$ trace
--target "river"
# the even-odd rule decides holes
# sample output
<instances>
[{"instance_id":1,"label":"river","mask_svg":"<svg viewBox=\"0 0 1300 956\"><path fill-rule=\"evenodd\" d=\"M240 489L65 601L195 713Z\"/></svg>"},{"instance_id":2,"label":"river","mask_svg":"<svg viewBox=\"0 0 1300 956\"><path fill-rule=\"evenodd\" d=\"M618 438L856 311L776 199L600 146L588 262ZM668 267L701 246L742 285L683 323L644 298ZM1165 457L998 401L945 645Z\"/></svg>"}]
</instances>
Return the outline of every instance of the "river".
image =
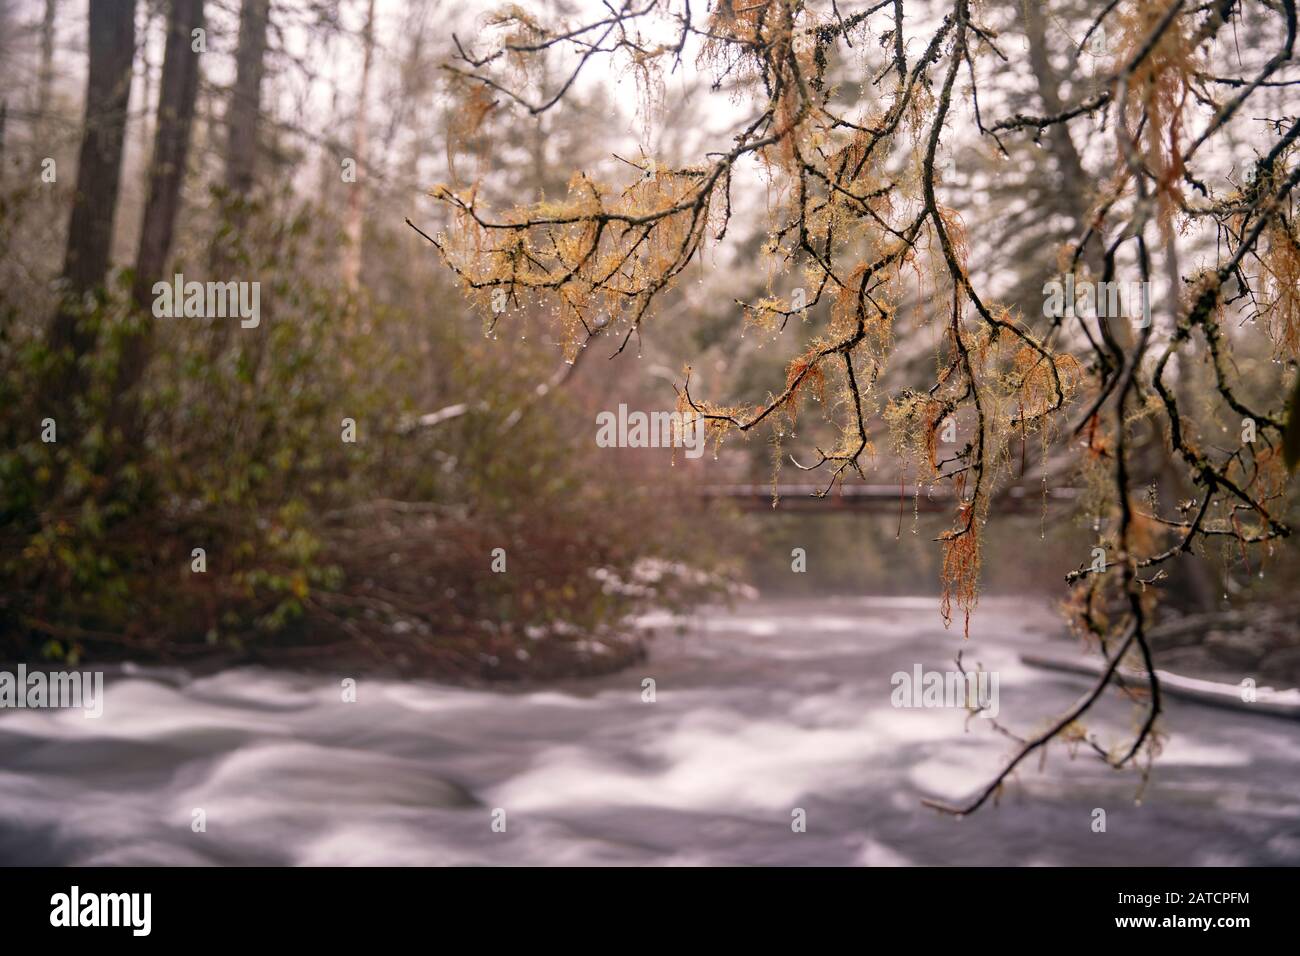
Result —
<instances>
[{"instance_id":1,"label":"river","mask_svg":"<svg viewBox=\"0 0 1300 956\"><path fill-rule=\"evenodd\" d=\"M1027 668L1017 659L1021 650L1072 650L1053 611L1037 599L985 598L973 619L969 642L942 627L934 598L765 599L680 619L647 619L655 635L647 663L608 677L526 689L463 689L426 682L359 678L354 702L343 701L342 678L246 668L201 677L159 668L130 668L110 674L99 720L74 711L0 711L0 864L547 865L559 864L784 865L1279 865L1300 863L1300 735L1294 722L1169 700L1164 725L1169 737L1139 802L1139 777L1054 745L1044 767L1031 759L999 802L962 821L920 806L923 796L957 801L986 781L1009 752L1010 742L960 710L892 707L890 677L898 671L951 669L955 651L999 674L1000 721L1029 734L1080 696L1090 678ZM1118 701L1105 705L1092 727L1119 735L1134 726L1131 706ZM1106 832L1094 832L1095 809L1105 810ZM642 696L645 678L655 681L653 703ZM800 809L806 830L791 825Z\"/></svg>"}]
</instances>

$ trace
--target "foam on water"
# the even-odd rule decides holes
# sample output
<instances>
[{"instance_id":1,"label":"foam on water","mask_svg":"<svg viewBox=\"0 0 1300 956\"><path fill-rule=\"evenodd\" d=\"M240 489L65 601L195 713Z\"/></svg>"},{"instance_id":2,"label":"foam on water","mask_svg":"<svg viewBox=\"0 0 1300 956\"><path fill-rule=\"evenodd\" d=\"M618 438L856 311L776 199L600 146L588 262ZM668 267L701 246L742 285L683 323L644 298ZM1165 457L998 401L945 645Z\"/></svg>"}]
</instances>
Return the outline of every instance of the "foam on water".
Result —
<instances>
[{"instance_id":1,"label":"foam on water","mask_svg":"<svg viewBox=\"0 0 1300 956\"><path fill-rule=\"evenodd\" d=\"M911 863L1096 864L1300 863L1300 798L1292 782L1300 746L1288 723L1170 701L1163 725L1170 734L1142 806L1134 804L1139 778L1054 747L1044 768L1028 759L999 806L963 823L920 806L923 796L959 802L984 784L1012 749L987 721L953 709L895 709L890 705L891 673L912 668L948 669L956 652L1001 674L1001 722L1029 734L1073 703L1091 678L1027 669L1017 655L1056 636L1049 609L1019 601L983 600L969 643L940 627L932 598L757 602L740 610L652 620L675 636L658 638L648 661L623 674L532 690L462 689L426 682L358 678L356 703L342 702L340 678L246 668L194 679L175 669L124 667L108 678L102 719L55 711L0 711L0 863L154 864L781 864L905 865ZM1090 722L1090 731L1121 741L1134 724L1130 706L1109 701ZM1091 811L1105 806L1122 840L1090 832ZM655 703L641 698L641 679L656 679ZM790 827L796 808L806 814L806 833ZM191 829L196 808L205 816L206 833ZM497 809L506 813L505 833L491 827Z\"/></svg>"}]
</instances>

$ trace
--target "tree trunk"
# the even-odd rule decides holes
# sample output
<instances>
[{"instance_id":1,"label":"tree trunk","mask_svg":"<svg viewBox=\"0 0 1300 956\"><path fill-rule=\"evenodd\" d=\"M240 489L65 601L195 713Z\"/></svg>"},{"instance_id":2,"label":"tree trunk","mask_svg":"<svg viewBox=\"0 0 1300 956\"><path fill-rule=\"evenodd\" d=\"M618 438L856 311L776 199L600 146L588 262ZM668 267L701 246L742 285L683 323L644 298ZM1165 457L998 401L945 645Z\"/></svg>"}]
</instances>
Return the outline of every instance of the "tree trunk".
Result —
<instances>
[{"instance_id":1,"label":"tree trunk","mask_svg":"<svg viewBox=\"0 0 1300 956\"><path fill-rule=\"evenodd\" d=\"M363 232L365 171L368 137L368 104L374 49L375 0L369 0L366 21L362 36L364 53L358 104L354 123L353 158L356 164L356 181L350 185L344 228L345 240L342 268L344 286L351 293L358 292L362 260L362 236Z\"/></svg>"},{"instance_id":2,"label":"tree trunk","mask_svg":"<svg viewBox=\"0 0 1300 956\"><path fill-rule=\"evenodd\" d=\"M1091 183L1067 124L1058 122L1047 129L1046 137L1051 153L1059 164L1058 195L1063 211L1075 221L1076 235L1082 234L1092 198L1088 188ZM1046 13L1038 3L1027 3L1024 7L1026 35L1029 42L1030 66L1035 79L1036 89L1046 115L1057 115L1064 108L1060 96L1060 78L1050 61L1046 33ZM1095 279L1101 279L1103 259L1098 239L1094 238L1085 251L1084 261Z\"/></svg>"},{"instance_id":3,"label":"tree trunk","mask_svg":"<svg viewBox=\"0 0 1300 956\"><path fill-rule=\"evenodd\" d=\"M141 155L148 157L153 135L150 119L150 114L154 107L153 65L149 57L150 38L153 31L155 10L147 3L144 12L144 24L140 46L141 74L143 86L142 94L139 100L141 117L137 127L137 133Z\"/></svg>"},{"instance_id":4,"label":"tree trunk","mask_svg":"<svg viewBox=\"0 0 1300 956\"><path fill-rule=\"evenodd\" d=\"M172 0L168 21L164 61L159 91L154 148L149 173L149 186L138 250L133 295L138 306L149 311L152 285L161 276L171 249L189 146L199 79L199 54L192 49L192 33L203 24L203 0Z\"/></svg>"},{"instance_id":5,"label":"tree trunk","mask_svg":"<svg viewBox=\"0 0 1300 956\"><path fill-rule=\"evenodd\" d=\"M10 54L8 49L13 33L10 0L0 0L0 70L7 71ZM3 181L4 169L3 163L5 124L7 116L7 99L0 97L0 181Z\"/></svg>"},{"instance_id":6,"label":"tree trunk","mask_svg":"<svg viewBox=\"0 0 1300 956\"><path fill-rule=\"evenodd\" d=\"M147 363L152 337L152 287L162 276L171 250L187 157L199 79L199 53L192 50L192 32L203 24L203 0L172 0L167 25L167 34L158 103L154 149L149 172L149 186L142 224L132 294L135 305L142 313L143 328L125 341L114 397L114 407L122 407L121 398L137 384Z\"/></svg>"},{"instance_id":7,"label":"tree trunk","mask_svg":"<svg viewBox=\"0 0 1300 956\"><path fill-rule=\"evenodd\" d=\"M261 88L265 67L265 56L269 18L269 0L244 0L241 11L236 77L228 110L226 172L226 187L237 196L246 197L253 189L257 149L257 129L261 111Z\"/></svg>"},{"instance_id":8,"label":"tree trunk","mask_svg":"<svg viewBox=\"0 0 1300 956\"><path fill-rule=\"evenodd\" d=\"M1060 168L1058 187L1063 210L1076 221L1076 235L1082 235L1091 200L1088 188L1090 182L1066 122L1052 125L1045 136ZM1030 64L1044 111L1048 116L1060 113L1065 108L1059 93L1061 79L1050 63L1046 32L1046 13L1037 3L1027 3L1024 8L1026 34L1030 47ZM1185 575L1176 578L1167 586L1179 603L1192 608L1207 610L1215 606L1214 585L1203 558L1188 554L1179 564ZM1178 498L1194 497L1196 493L1168 448L1158 439L1147 452L1145 464L1162 491L1161 502L1166 507ZM1095 279L1101 279L1104 268L1100 237L1094 237L1082 258ZM1126 353L1134 347L1134 336L1129 321L1121 320L1107 323L1116 341ZM1180 363L1179 378L1188 374Z\"/></svg>"},{"instance_id":9,"label":"tree trunk","mask_svg":"<svg viewBox=\"0 0 1300 956\"><path fill-rule=\"evenodd\" d=\"M261 112L261 90L265 69L265 57L269 19L269 0L243 0L239 32L239 45L236 57L236 76L226 113L226 152L225 159L226 221L223 225L223 234L238 236L247 220L247 200L254 186L258 143L258 129ZM210 263L220 279L229 268L231 257L228 243L219 239L213 246Z\"/></svg>"},{"instance_id":10,"label":"tree trunk","mask_svg":"<svg viewBox=\"0 0 1300 956\"><path fill-rule=\"evenodd\" d=\"M43 124L47 122L52 96L54 37L57 14L58 0L46 0L40 35L40 61L38 79L38 97L37 104L38 122Z\"/></svg>"},{"instance_id":11,"label":"tree trunk","mask_svg":"<svg viewBox=\"0 0 1300 956\"><path fill-rule=\"evenodd\" d=\"M84 127L62 276L67 293L50 326L48 339L51 349L60 353L69 348L74 362L68 381L53 384L64 396L72 395L82 387L77 363L94 345L94 331L79 317L84 297L101 284L109 263L135 49L135 0L94 0L89 9L89 61Z\"/></svg>"}]
</instances>

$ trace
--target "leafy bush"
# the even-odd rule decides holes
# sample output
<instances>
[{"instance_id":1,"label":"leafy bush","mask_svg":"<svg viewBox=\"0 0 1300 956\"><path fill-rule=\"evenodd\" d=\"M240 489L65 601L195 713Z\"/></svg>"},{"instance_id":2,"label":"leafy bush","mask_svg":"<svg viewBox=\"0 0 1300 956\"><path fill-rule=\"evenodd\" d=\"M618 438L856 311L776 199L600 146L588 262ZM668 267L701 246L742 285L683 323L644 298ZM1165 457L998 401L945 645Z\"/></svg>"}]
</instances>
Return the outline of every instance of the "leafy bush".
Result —
<instances>
[{"instance_id":1,"label":"leafy bush","mask_svg":"<svg viewBox=\"0 0 1300 956\"><path fill-rule=\"evenodd\" d=\"M625 619L648 602L670 605L717 591L713 578L686 573L661 575L653 587L610 587L636 578L651 555L673 569L710 558L710 548L674 495L642 493L607 463L593 468L591 434L560 428L562 394L535 409L534 383L551 374L544 358L470 336L455 304L431 318L419 303L456 301L435 280L410 280L404 302L348 298L318 276L332 276L332 245L316 208L256 209L236 264L241 276L261 279L262 321L256 329L241 329L237 320L159 319L140 404L144 426L136 444L105 428L125 332L144 319L129 308L130 274L120 274L83 317L98 342L79 369L89 385L76 401L59 405L48 386L71 370L45 346L40 290L12 283L2 291L0 336L0 654L21 658L146 657L182 661L204 657L334 665L344 662L464 676L574 672L624 663L636 650ZM455 403L465 410L430 427L420 426L419 415ZM42 422L55 417L56 442L42 441ZM494 548L505 549L506 573L492 571ZM355 421L356 442L343 441L342 420ZM197 260L204 249L186 249L181 259ZM206 567L194 570L199 547Z\"/></svg>"}]
</instances>

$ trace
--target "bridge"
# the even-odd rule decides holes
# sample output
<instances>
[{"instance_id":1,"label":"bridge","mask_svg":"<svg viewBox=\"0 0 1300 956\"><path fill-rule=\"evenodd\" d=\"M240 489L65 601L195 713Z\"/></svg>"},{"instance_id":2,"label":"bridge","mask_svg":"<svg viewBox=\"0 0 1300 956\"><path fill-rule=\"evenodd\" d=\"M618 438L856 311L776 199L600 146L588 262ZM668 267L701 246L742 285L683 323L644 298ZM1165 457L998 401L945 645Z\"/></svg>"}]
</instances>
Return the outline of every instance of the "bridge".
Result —
<instances>
[{"instance_id":1,"label":"bridge","mask_svg":"<svg viewBox=\"0 0 1300 956\"><path fill-rule=\"evenodd\" d=\"M698 486L697 493L701 498L730 501L743 510L772 512L773 493L779 497L777 512L835 513L848 511L890 513L915 508L922 512L953 512L958 498L948 489L924 487L918 495L914 486L906 487L884 484L845 484L822 496L825 484L796 483L756 483L752 484L712 484ZM1032 512L1042 509L1045 500L1050 507L1073 503L1078 498L1078 490L1070 487L1048 488L1046 492L1039 486L1011 486L998 491L992 506L998 512Z\"/></svg>"}]
</instances>

